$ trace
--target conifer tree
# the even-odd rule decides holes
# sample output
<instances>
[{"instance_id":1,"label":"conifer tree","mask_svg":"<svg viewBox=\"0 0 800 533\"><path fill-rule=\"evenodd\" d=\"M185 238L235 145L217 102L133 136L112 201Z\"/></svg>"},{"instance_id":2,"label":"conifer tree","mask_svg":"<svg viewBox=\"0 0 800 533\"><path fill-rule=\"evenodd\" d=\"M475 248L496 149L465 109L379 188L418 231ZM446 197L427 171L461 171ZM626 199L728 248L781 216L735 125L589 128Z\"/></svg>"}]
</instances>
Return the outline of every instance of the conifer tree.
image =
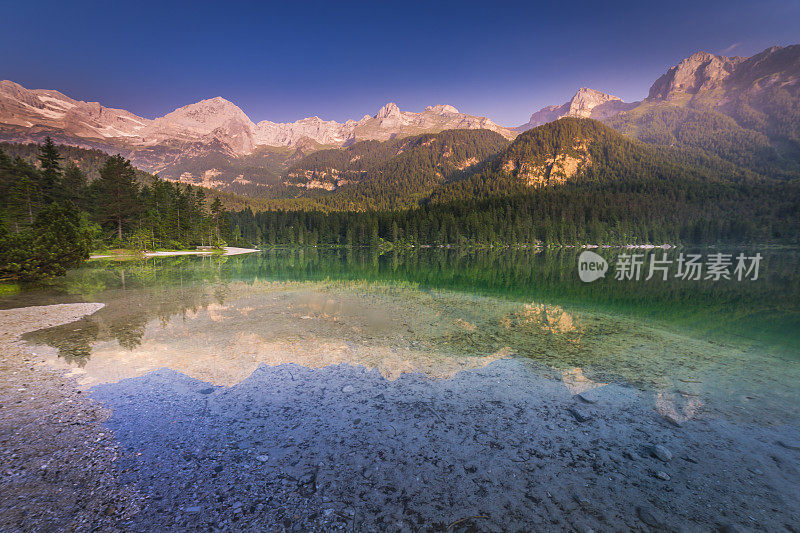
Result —
<instances>
[{"instance_id":1,"label":"conifer tree","mask_svg":"<svg viewBox=\"0 0 800 533\"><path fill-rule=\"evenodd\" d=\"M94 184L97 195L98 220L104 224L115 224L117 237L122 242L124 228L131 222L139 210L138 199L138 188L133 167L131 163L119 154L108 159L100 171L100 177Z\"/></svg>"},{"instance_id":2,"label":"conifer tree","mask_svg":"<svg viewBox=\"0 0 800 533\"><path fill-rule=\"evenodd\" d=\"M41 170L41 189L46 201L54 201L60 198L62 194L61 185L62 168L60 164L61 156L52 139L48 136L45 140L44 144L40 146L40 152L38 156Z\"/></svg>"}]
</instances>

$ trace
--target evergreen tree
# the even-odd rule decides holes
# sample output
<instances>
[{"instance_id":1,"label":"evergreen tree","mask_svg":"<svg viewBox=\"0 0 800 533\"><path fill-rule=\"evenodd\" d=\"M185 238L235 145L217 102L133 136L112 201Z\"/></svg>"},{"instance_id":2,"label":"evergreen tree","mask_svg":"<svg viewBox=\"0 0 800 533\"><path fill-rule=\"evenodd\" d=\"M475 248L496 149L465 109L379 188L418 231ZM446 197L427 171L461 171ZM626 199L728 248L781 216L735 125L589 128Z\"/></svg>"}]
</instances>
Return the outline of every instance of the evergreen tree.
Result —
<instances>
[{"instance_id":1,"label":"evergreen tree","mask_svg":"<svg viewBox=\"0 0 800 533\"><path fill-rule=\"evenodd\" d=\"M60 163L61 157L58 150L49 135L45 140L44 144L40 146L40 151L38 157L40 163L41 173L40 172L41 180L40 186L46 201L50 202L58 199L62 196L61 181L62 169Z\"/></svg>"},{"instance_id":2,"label":"evergreen tree","mask_svg":"<svg viewBox=\"0 0 800 533\"><path fill-rule=\"evenodd\" d=\"M130 162L121 156L117 155L109 158L100 171L100 178L93 184L95 189L97 202L97 215L100 223L113 225L116 229L118 241L123 241L123 232L139 212L138 191L134 170Z\"/></svg>"},{"instance_id":3,"label":"evergreen tree","mask_svg":"<svg viewBox=\"0 0 800 533\"><path fill-rule=\"evenodd\" d=\"M65 168L62 180L63 196L77 205L83 207L86 193L87 183L87 175L73 162L69 162Z\"/></svg>"},{"instance_id":4,"label":"evergreen tree","mask_svg":"<svg viewBox=\"0 0 800 533\"><path fill-rule=\"evenodd\" d=\"M224 207L223 209L222 203L219 197L216 197L213 201L210 207L211 212L214 222L215 234L217 242L220 242L220 219L224 212Z\"/></svg>"},{"instance_id":5,"label":"evergreen tree","mask_svg":"<svg viewBox=\"0 0 800 533\"><path fill-rule=\"evenodd\" d=\"M70 203L61 204L53 203L39 212L32 226L21 232L10 234L0 225L0 279L13 279L27 281L43 279L64 274L69 268L73 268L88 257L91 249L92 241L91 231L85 219L77 208Z\"/></svg>"}]
</instances>

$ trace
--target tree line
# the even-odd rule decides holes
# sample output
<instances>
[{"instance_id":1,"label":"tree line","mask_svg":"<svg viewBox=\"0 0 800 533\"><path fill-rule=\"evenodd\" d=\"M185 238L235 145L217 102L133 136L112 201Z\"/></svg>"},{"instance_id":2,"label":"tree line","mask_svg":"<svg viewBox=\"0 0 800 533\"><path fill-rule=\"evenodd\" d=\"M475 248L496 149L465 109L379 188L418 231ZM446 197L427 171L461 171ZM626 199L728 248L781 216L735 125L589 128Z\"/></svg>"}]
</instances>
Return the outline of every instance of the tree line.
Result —
<instances>
[{"instance_id":1,"label":"tree line","mask_svg":"<svg viewBox=\"0 0 800 533\"><path fill-rule=\"evenodd\" d=\"M795 182L764 185L744 182L735 184L684 179L664 180L651 178L600 183L582 182L537 189L495 187L490 179L473 183L462 182L460 187L437 199L408 210L339 212L280 210L257 212L247 209L229 214L231 222L245 241L265 245L320 245L375 246L391 243L395 246L426 245L484 246L491 245L515 245L628 244L635 243L708 244L736 242L796 244L800 242L800 187Z\"/></svg>"},{"instance_id":2,"label":"tree line","mask_svg":"<svg viewBox=\"0 0 800 533\"><path fill-rule=\"evenodd\" d=\"M92 249L127 248L139 251L166 248L182 249L201 245L220 246L231 238L225 211L219 197L210 202L203 189L167 182L151 175L144 184L129 160L119 155L108 157L98 171L98 177L90 182L85 172L72 160L65 162L51 138L38 148L37 166L18 156L12 159L0 147L0 279L35 280L61 274L87 257Z\"/></svg>"}]
</instances>

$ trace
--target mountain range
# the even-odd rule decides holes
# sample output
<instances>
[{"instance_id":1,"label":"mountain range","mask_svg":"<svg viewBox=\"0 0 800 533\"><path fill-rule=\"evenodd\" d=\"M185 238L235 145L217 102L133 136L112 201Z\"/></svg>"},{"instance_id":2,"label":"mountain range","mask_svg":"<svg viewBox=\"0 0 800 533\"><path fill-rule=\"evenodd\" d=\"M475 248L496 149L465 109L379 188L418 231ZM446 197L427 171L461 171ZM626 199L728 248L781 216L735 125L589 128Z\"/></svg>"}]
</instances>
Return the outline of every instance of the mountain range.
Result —
<instances>
[{"instance_id":1,"label":"mountain range","mask_svg":"<svg viewBox=\"0 0 800 533\"><path fill-rule=\"evenodd\" d=\"M681 158L707 166L733 164L738 170L774 177L796 177L800 171L800 45L770 48L749 58L719 56L700 51L671 68L653 83L645 100L625 103L620 98L585 87L563 104L551 105L533 113L525 124L514 127L499 126L487 118L464 114L451 105L432 105L420 112L401 111L395 103L388 103L375 114L342 123L311 117L291 123L253 122L238 106L220 96L185 106L163 116L149 120L125 110L107 108L95 102L77 101L55 90L29 90L11 81L0 81L0 140L14 142L40 142L48 135L59 143L123 154L138 167L167 179L251 194L306 194L314 188L326 193L342 188L349 189L403 166L417 146L436 146L436 163L428 165L433 180L476 169L522 132L566 117L587 118L601 121L627 136L669 150L681 150ZM587 147L571 146L569 160L552 153L547 173L514 168L530 186L541 186L586 165ZM445 130L475 130L477 134L440 137ZM462 161L446 153L454 151L463 155ZM358 160L372 156L371 164Z\"/></svg>"}]
</instances>

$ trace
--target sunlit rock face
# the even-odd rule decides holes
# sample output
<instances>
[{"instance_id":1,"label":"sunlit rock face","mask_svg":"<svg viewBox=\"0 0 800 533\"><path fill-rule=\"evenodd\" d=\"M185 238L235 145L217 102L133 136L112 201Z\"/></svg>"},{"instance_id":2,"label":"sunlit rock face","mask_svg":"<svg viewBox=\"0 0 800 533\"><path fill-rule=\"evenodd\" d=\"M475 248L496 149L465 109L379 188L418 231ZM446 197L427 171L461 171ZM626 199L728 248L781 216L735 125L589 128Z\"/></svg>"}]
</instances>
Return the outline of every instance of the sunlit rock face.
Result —
<instances>
[{"instance_id":1,"label":"sunlit rock face","mask_svg":"<svg viewBox=\"0 0 800 533\"><path fill-rule=\"evenodd\" d=\"M48 135L59 143L98 149L127 157L139 168L168 179L223 189L230 183L206 179L205 172L214 171L235 159L257 154L260 149L293 148L306 151L335 147L362 140L384 140L452 129L488 129L512 139L516 133L485 118L461 113L453 106L444 104L429 106L421 112L402 111L395 103L387 103L374 115L366 115L359 120L348 120L342 123L314 116L287 123L279 123L266 120L255 123L237 105L221 97L207 99L181 107L161 117L146 119L125 110L108 108L97 102L81 102L54 90L29 90L11 81L0 81L0 140L16 142L41 142ZM257 157L246 166L263 164Z\"/></svg>"},{"instance_id":2,"label":"sunlit rock face","mask_svg":"<svg viewBox=\"0 0 800 533\"><path fill-rule=\"evenodd\" d=\"M585 87L579 89L569 101L561 105L553 105L545 107L531 115L529 122L515 129L520 132L548 123L563 117L593 118L599 120L604 120L632 107L637 104L629 104L624 102L618 97Z\"/></svg>"},{"instance_id":3,"label":"sunlit rock face","mask_svg":"<svg viewBox=\"0 0 800 533\"><path fill-rule=\"evenodd\" d=\"M504 171L515 174L517 178L529 187L538 188L550 185L557 185L562 184L574 178L581 172L591 166L592 161L586 142L575 142L571 149L560 152L550 157L528 160L524 160L520 162L510 158L504 161L501 167Z\"/></svg>"},{"instance_id":4,"label":"sunlit rock face","mask_svg":"<svg viewBox=\"0 0 800 533\"><path fill-rule=\"evenodd\" d=\"M741 57L727 57L714 55L706 52L698 52L685 59L675 66L671 68L654 83L650 89L648 99L670 99L678 97L683 94L695 94L701 91L709 91L721 86L726 79L733 73L737 66L743 62L745 58Z\"/></svg>"}]
</instances>

